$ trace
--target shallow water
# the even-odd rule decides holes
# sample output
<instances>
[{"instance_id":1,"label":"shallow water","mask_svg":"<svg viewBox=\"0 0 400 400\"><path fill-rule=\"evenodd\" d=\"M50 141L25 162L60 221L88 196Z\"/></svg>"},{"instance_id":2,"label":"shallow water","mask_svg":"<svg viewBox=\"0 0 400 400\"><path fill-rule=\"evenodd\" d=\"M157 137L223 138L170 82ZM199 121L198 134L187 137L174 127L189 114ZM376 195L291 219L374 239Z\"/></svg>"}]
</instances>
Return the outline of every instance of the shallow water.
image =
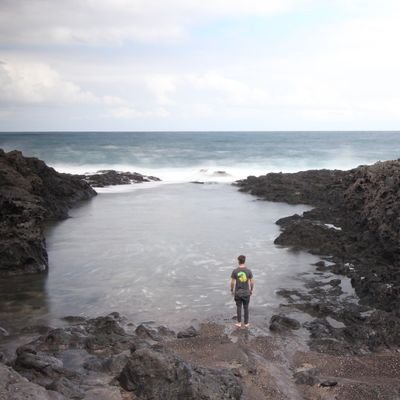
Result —
<instances>
[{"instance_id":1,"label":"shallow water","mask_svg":"<svg viewBox=\"0 0 400 400\"><path fill-rule=\"evenodd\" d=\"M209 184L199 185L187 183L163 185L142 189L146 186L130 187L131 191L101 193L95 198L70 212L70 218L49 228L46 236L50 267L48 275L44 277L18 277L1 287L2 295L0 310L3 321L20 325L30 319L44 323L53 323L62 316L71 315L95 316L116 310L136 321L153 320L171 325L181 325L194 318L202 319L218 315L230 319L234 313L234 303L229 291L230 273L236 265L236 258L240 253L248 256L247 266L255 273L256 289L250 305L253 315L265 316L283 300L274 294L277 288L299 287L298 273L312 270L311 264L319 259L304 252L294 252L274 245L273 241L280 231L274 223L279 217L303 212L308 207L258 201L252 196L238 192L236 188L226 184Z\"/></svg>"}]
</instances>

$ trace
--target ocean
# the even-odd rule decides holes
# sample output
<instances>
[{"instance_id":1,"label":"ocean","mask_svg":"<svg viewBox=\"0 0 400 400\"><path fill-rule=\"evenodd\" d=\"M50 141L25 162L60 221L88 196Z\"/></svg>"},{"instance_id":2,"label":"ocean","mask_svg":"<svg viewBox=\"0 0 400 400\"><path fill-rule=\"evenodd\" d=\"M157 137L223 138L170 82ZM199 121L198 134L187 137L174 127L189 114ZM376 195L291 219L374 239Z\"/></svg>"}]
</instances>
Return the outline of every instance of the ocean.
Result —
<instances>
[{"instance_id":1,"label":"ocean","mask_svg":"<svg viewBox=\"0 0 400 400\"><path fill-rule=\"evenodd\" d=\"M46 237L49 260L49 273L41 276L16 277L0 283L0 318L3 326L20 325L28 322L55 324L65 315L81 315L90 317L118 311L137 322L152 320L172 326L187 325L192 321L208 318L230 321L234 313L234 304L229 291L229 277L239 254L245 254L256 281L256 289L251 302L252 318L266 324L283 300L276 293L279 288L301 288L304 280L315 272L312 264L320 259L307 253L274 246L273 241L280 231L275 222L278 218L310 209L307 205L290 206L286 204L265 202L238 191L231 183L247 176L281 171L288 172L310 169L347 169L381 160L398 159L400 149L400 133L392 132L194 132L127 133L64 132L60 133L0 133L0 147L7 151L18 149L28 156L36 156L61 172L80 173L109 169L138 172L159 177L163 182L98 189L100 195L70 211L70 218L47 228ZM347 280L343 278L344 296L355 297ZM202 180L202 185L191 183Z\"/></svg>"},{"instance_id":2,"label":"ocean","mask_svg":"<svg viewBox=\"0 0 400 400\"><path fill-rule=\"evenodd\" d=\"M301 170L327 168L349 169L362 164L370 164L380 160L395 159L399 158L400 140L400 132L195 132L179 133L169 132L151 133L107 132L63 132L59 133L0 133L0 147L6 150L19 149L25 154L42 159L61 172L81 173L107 169L135 171L157 176L167 182L183 182L201 178L215 180L215 171L224 171L231 175L227 180L232 180L243 178L249 175L259 175L268 172L292 172Z\"/></svg>"}]
</instances>

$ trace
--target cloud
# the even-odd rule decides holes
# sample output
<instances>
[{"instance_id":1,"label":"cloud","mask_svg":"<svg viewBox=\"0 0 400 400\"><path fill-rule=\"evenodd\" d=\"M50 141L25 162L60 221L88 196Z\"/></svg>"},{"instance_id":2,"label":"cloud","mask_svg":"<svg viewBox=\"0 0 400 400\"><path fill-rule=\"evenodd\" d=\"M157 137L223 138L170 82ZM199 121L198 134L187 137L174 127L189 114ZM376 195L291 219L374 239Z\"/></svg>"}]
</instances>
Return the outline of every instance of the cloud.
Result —
<instances>
[{"instance_id":1,"label":"cloud","mask_svg":"<svg viewBox=\"0 0 400 400\"><path fill-rule=\"evenodd\" d=\"M15 63L0 62L0 101L4 108L0 116L0 118L10 117L15 111L15 106L66 106L78 108L82 106L87 107L95 107L105 110L106 115L116 118L125 118L129 119L154 117L163 118L168 117L168 112L162 108L157 108L146 110L142 110L133 106L131 102L118 96L106 95L99 96L83 89L78 85L65 79L56 71L48 65L41 63Z\"/></svg>"},{"instance_id":2,"label":"cloud","mask_svg":"<svg viewBox=\"0 0 400 400\"><path fill-rule=\"evenodd\" d=\"M147 88L150 92L155 98L157 104L162 105L173 105L176 103L172 98L172 96L176 91L179 78L175 75L167 74L154 74L145 76L144 79Z\"/></svg>"},{"instance_id":3,"label":"cloud","mask_svg":"<svg viewBox=\"0 0 400 400\"><path fill-rule=\"evenodd\" d=\"M142 111L133 107L125 106L123 107L112 108L109 113L112 117L120 119L125 119L148 118L165 118L170 115L168 111L162 108L160 108L153 110Z\"/></svg>"},{"instance_id":4,"label":"cloud","mask_svg":"<svg viewBox=\"0 0 400 400\"><path fill-rule=\"evenodd\" d=\"M287 104L298 108L298 112L310 119L344 121L364 120L400 118L400 82L398 78L398 72L400 68L400 54L396 51L397 39L400 35L400 27L397 20L396 13L392 8L392 15L375 15L362 18L353 18L321 29L316 36L312 54L305 57L287 58L277 66L277 76L290 76L290 71L295 73L296 78L287 94ZM295 70L289 67L296 65ZM400 6L396 8L400 13Z\"/></svg>"},{"instance_id":5,"label":"cloud","mask_svg":"<svg viewBox=\"0 0 400 400\"><path fill-rule=\"evenodd\" d=\"M220 101L226 104L251 107L256 107L261 104L265 104L269 99L268 93L264 90L249 85L239 80L225 77L222 73L215 71L208 71L202 74L189 75L187 80L196 90L206 90L220 95Z\"/></svg>"},{"instance_id":6,"label":"cloud","mask_svg":"<svg viewBox=\"0 0 400 400\"><path fill-rule=\"evenodd\" d=\"M65 80L55 71L46 64L30 62L22 63L10 63L2 62L0 65L0 85L2 89L0 92L0 102L11 104L29 104L52 103L58 104L73 103L91 103L99 100L91 93L83 90L77 85L72 82Z\"/></svg>"},{"instance_id":7,"label":"cloud","mask_svg":"<svg viewBox=\"0 0 400 400\"><path fill-rule=\"evenodd\" d=\"M49 0L29 0L11 1L3 0L0 4L0 43L47 45L56 44L84 44L89 45L120 44L126 41L145 41L143 42L178 40L184 36L180 26L160 17L151 24L151 5L135 1L119 1L111 2L104 0L93 1L87 0L68 0L61 2ZM143 13L141 7L148 12Z\"/></svg>"},{"instance_id":8,"label":"cloud","mask_svg":"<svg viewBox=\"0 0 400 400\"><path fill-rule=\"evenodd\" d=\"M234 18L246 16L255 16L268 15L285 12L293 8L295 4L304 3L304 0L218 0L214 1L206 0L165 0L161 1L153 0L67 0L63 1L43 0L2 0L0 4L0 43L29 44L43 45L56 44L88 44L92 45L119 44L130 41L147 42L157 42L180 41L186 37L191 26L196 25L204 21L219 18Z\"/></svg>"},{"instance_id":9,"label":"cloud","mask_svg":"<svg viewBox=\"0 0 400 400\"><path fill-rule=\"evenodd\" d=\"M315 0L286 1L282 0L164 0L69 0L61 2L46 0L0 0L0 60L0 98L3 122L6 115L11 124L10 109L17 104L19 115L34 115L38 120L54 105L62 106L78 119L85 117L101 129L106 118L115 123L115 129L132 127L131 120L144 122L133 125L142 129L172 128L213 129L217 126L223 129L266 129L272 125L275 129L339 128L366 128L373 122L394 129L400 122L400 53L396 51L400 28L396 17L400 14L400 3L390 0L379 3L373 0L336 0L325 6ZM14 123L18 125L18 115L14 113Z\"/></svg>"}]
</instances>

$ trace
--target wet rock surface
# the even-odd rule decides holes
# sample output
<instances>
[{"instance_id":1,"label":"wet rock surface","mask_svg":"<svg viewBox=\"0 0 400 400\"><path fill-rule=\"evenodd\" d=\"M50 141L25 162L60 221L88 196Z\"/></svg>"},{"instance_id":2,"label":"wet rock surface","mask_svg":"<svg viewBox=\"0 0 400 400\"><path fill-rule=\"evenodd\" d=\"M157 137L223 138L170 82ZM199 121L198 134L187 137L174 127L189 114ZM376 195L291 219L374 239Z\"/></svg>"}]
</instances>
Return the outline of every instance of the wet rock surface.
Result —
<instances>
[{"instance_id":1,"label":"wet rock surface","mask_svg":"<svg viewBox=\"0 0 400 400\"><path fill-rule=\"evenodd\" d=\"M170 351L161 346L156 346L152 348L144 348L134 352L119 377L122 387L128 391L133 391L142 399L163 399L167 400L184 399L190 400L199 399L240 399L242 392L242 387L232 372L226 369L212 369L192 365Z\"/></svg>"},{"instance_id":2,"label":"wet rock surface","mask_svg":"<svg viewBox=\"0 0 400 400\"><path fill-rule=\"evenodd\" d=\"M47 390L39 385L30 382L15 371L12 368L0 363L0 400L24 400L28 399L33 400L66 400L64 396L56 392Z\"/></svg>"},{"instance_id":3,"label":"wet rock surface","mask_svg":"<svg viewBox=\"0 0 400 400\"><path fill-rule=\"evenodd\" d=\"M240 189L265 200L286 202L292 204L307 204L316 207L300 216L296 215L276 221L282 231L274 243L296 249L302 249L323 257L327 261L318 263L315 268L323 274L343 275L351 279L351 284L360 299L360 304L343 300L341 286L337 279L331 276L331 281L313 285L310 281L306 292L298 293L283 289L278 293L287 299L290 305L317 318L314 323L305 326L311 333L311 347L317 350L341 353L368 351L400 347L400 338L397 333L400 325L400 249L398 245L400 238L399 222L400 214L400 160L375 163L370 166L362 166L349 171L338 171L318 170L295 173L273 173L258 177L250 177L236 183ZM344 325L335 328L326 320L327 316ZM366 314L363 304L377 310Z\"/></svg>"},{"instance_id":4,"label":"wet rock surface","mask_svg":"<svg viewBox=\"0 0 400 400\"><path fill-rule=\"evenodd\" d=\"M62 328L56 328L17 348L14 360L9 360L8 365L0 364L0 384L0 399L11 399L15 388L10 382L32 389L31 399L63 398L68 399L90 399L95 397L113 399L131 398L148 399L239 399L242 392L241 384L229 368L206 368L185 360L167 347L169 342L178 340L176 334L168 328L151 324L141 324L136 328L116 312L107 316L90 319L68 317L72 325ZM21 388L20 393L25 393Z\"/></svg>"},{"instance_id":5,"label":"wet rock surface","mask_svg":"<svg viewBox=\"0 0 400 400\"><path fill-rule=\"evenodd\" d=\"M178 332L177 335L178 338L185 338L194 337L198 335L199 335L199 333L197 329L195 327L191 326L190 327L184 330Z\"/></svg>"},{"instance_id":6,"label":"wet rock surface","mask_svg":"<svg viewBox=\"0 0 400 400\"><path fill-rule=\"evenodd\" d=\"M68 217L68 210L79 202L93 197L96 193L88 184L78 177L59 173L39 159L31 157L24 157L20 151L13 151L6 153L0 149L0 277L18 274L44 272L48 267L48 260L43 232L44 224L50 221L62 219Z\"/></svg>"},{"instance_id":7,"label":"wet rock surface","mask_svg":"<svg viewBox=\"0 0 400 400\"><path fill-rule=\"evenodd\" d=\"M297 334L298 330L282 335L274 333L268 337L268 322L249 329L237 329L231 321L218 323L205 322L196 327L196 336L178 338L170 329L150 323L134 325L116 312L106 316L91 319L69 318L71 323L63 328L49 329L47 333L32 338L17 348L14 356L5 363L0 361L0 399L25 399L142 400L187 399L204 400L208 399L287 400L307 398L339 398L343 400L354 400L354 393L362 393L364 400L395 398L400 392L400 352L386 352L376 354L342 355L310 351ZM328 321L320 318L312 330L317 334L329 330ZM145 332L157 332L157 341ZM7 345L0 342L0 350Z\"/></svg>"},{"instance_id":8,"label":"wet rock surface","mask_svg":"<svg viewBox=\"0 0 400 400\"><path fill-rule=\"evenodd\" d=\"M150 182L155 181L160 181L160 179L156 177L143 175L139 173L133 172L126 172L111 170L102 170L97 172L93 174L88 174L80 175L78 176L84 180L93 187L102 187L116 185L124 185L136 183Z\"/></svg>"},{"instance_id":9,"label":"wet rock surface","mask_svg":"<svg viewBox=\"0 0 400 400\"><path fill-rule=\"evenodd\" d=\"M270 324L269 329L274 332L286 332L289 330L296 330L300 328L301 324L296 320L283 315L273 315L270 321Z\"/></svg>"}]
</instances>

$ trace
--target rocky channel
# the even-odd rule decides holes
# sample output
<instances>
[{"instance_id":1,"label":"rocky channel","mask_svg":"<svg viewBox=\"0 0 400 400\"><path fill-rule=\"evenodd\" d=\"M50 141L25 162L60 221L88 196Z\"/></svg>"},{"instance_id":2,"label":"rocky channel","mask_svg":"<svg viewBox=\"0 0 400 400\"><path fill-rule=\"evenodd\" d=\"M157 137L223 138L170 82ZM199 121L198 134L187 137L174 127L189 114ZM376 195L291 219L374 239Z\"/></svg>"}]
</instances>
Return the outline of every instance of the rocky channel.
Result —
<instances>
[{"instance_id":1,"label":"rocky channel","mask_svg":"<svg viewBox=\"0 0 400 400\"><path fill-rule=\"evenodd\" d=\"M25 326L9 332L0 325L0 400L59 400L72 399L95 400L243 399L252 400L335 399L350 400L400 399L400 253L399 249L400 187L400 161L388 161L347 171L308 171L291 174L269 174L236 182L239 189L263 200L312 205L313 210L280 219L281 235L274 241L277 245L309 251L321 257L312 276L307 278L303 289L279 289L276 294L284 299L276 314L250 329L236 329L230 319L196 322L177 332L153 322L139 323L127 320L117 312L95 318L65 317L59 326ZM139 174L102 171L94 175L74 176L59 173L36 158L25 157L18 151L7 153L0 150L0 200L1 206L0 277L46 271L48 267L43 230L47 223L67 217L69 208L96 195L92 187L153 181L158 179ZM348 277L360 300L349 299L343 295L343 277Z\"/></svg>"}]
</instances>

